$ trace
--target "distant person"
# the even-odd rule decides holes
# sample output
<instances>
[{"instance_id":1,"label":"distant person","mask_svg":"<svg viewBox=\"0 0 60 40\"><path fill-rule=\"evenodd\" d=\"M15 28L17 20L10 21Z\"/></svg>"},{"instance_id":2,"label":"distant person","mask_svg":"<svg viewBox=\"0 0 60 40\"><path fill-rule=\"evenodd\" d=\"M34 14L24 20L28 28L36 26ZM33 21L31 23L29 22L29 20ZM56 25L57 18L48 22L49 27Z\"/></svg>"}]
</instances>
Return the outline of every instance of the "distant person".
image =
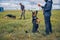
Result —
<instances>
[{"instance_id":1,"label":"distant person","mask_svg":"<svg viewBox=\"0 0 60 40\"><path fill-rule=\"evenodd\" d=\"M21 10L21 15L20 19L22 19L22 15L23 16L25 20L25 6L21 3L20 2Z\"/></svg>"},{"instance_id":2,"label":"distant person","mask_svg":"<svg viewBox=\"0 0 60 40\"><path fill-rule=\"evenodd\" d=\"M32 32L34 33L38 32L39 23L39 19L36 17L37 15L35 10L33 13L32 11L32 19L33 27Z\"/></svg>"},{"instance_id":3,"label":"distant person","mask_svg":"<svg viewBox=\"0 0 60 40\"><path fill-rule=\"evenodd\" d=\"M52 4L52 0L43 0L47 3L43 6L40 4L37 6L41 6L43 8L43 12L45 21L46 31L46 35L50 35L48 34L52 33L52 29L51 22L50 20L51 16Z\"/></svg>"}]
</instances>

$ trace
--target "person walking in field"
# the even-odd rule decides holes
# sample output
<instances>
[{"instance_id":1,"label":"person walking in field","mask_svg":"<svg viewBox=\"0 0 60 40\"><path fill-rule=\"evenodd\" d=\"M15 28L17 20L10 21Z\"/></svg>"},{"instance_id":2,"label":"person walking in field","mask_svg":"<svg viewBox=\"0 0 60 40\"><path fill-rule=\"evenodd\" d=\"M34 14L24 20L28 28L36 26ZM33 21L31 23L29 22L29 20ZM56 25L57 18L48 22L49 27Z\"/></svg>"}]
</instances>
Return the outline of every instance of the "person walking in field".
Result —
<instances>
[{"instance_id":1,"label":"person walking in field","mask_svg":"<svg viewBox=\"0 0 60 40\"><path fill-rule=\"evenodd\" d=\"M21 15L20 19L22 19L23 16L25 20L25 6L21 3L18 4L21 6Z\"/></svg>"}]
</instances>

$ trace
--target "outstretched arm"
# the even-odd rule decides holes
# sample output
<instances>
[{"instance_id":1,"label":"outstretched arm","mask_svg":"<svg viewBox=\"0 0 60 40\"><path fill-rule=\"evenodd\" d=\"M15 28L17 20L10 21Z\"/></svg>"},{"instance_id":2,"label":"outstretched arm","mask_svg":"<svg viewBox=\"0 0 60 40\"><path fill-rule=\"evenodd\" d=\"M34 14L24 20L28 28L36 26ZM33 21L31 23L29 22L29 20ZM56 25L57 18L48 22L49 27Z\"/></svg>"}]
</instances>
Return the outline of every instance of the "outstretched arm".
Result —
<instances>
[{"instance_id":1,"label":"outstretched arm","mask_svg":"<svg viewBox=\"0 0 60 40\"><path fill-rule=\"evenodd\" d=\"M38 4L38 7L44 8L45 7L40 4Z\"/></svg>"}]
</instances>

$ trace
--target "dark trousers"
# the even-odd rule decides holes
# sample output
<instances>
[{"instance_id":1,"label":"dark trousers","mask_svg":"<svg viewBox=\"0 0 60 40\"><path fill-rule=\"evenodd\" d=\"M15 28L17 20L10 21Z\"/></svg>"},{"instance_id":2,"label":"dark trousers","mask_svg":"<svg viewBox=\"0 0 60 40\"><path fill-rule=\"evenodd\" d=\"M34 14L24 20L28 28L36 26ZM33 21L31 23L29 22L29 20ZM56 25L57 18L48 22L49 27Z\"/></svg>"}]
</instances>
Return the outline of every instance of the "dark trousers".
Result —
<instances>
[{"instance_id":1,"label":"dark trousers","mask_svg":"<svg viewBox=\"0 0 60 40\"><path fill-rule=\"evenodd\" d=\"M22 11L21 16L21 20L23 16L25 20L25 11L26 10Z\"/></svg>"},{"instance_id":2,"label":"dark trousers","mask_svg":"<svg viewBox=\"0 0 60 40\"><path fill-rule=\"evenodd\" d=\"M32 31L33 33L37 32L38 27L38 23L37 25L35 21L33 24L33 28Z\"/></svg>"},{"instance_id":3,"label":"dark trousers","mask_svg":"<svg viewBox=\"0 0 60 40\"><path fill-rule=\"evenodd\" d=\"M52 33L52 29L50 20L50 16L44 16L45 20L46 32L46 34Z\"/></svg>"}]
</instances>

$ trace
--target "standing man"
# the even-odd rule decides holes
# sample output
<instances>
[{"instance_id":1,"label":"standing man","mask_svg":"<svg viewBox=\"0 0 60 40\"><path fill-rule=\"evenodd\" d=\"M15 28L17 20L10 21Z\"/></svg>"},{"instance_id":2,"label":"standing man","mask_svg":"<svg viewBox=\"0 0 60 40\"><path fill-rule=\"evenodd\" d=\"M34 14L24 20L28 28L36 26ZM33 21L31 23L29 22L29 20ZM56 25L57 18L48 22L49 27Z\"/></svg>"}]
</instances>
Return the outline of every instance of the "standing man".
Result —
<instances>
[{"instance_id":1,"label":"standing man","mask_svg":"<svg viewBox=\"0 0 60 40\"><path fill-rule=\"evenodd\" d=\"M22 15L23 16L25 20L25 9L24 4L23 6L21 2L20 4L21 8L21 13L22 11L20 19L22 19Z\"/></svg>"},{"instance_id":2,"label":"standing man","mask_svg":"<svg viewBox=\"0 0 60 40\"><path fill-rule=\"evenodd\" d=\"M41 6L43 8L43 12L45 21L46 31L46 35L50 35L48 34L52 33L52 28L50 18L51 18L51 14L52 4L52 0L43 0L46 2L44 6L43 6L39 4L38 6Z\"/></svg>"}]
</instances>

